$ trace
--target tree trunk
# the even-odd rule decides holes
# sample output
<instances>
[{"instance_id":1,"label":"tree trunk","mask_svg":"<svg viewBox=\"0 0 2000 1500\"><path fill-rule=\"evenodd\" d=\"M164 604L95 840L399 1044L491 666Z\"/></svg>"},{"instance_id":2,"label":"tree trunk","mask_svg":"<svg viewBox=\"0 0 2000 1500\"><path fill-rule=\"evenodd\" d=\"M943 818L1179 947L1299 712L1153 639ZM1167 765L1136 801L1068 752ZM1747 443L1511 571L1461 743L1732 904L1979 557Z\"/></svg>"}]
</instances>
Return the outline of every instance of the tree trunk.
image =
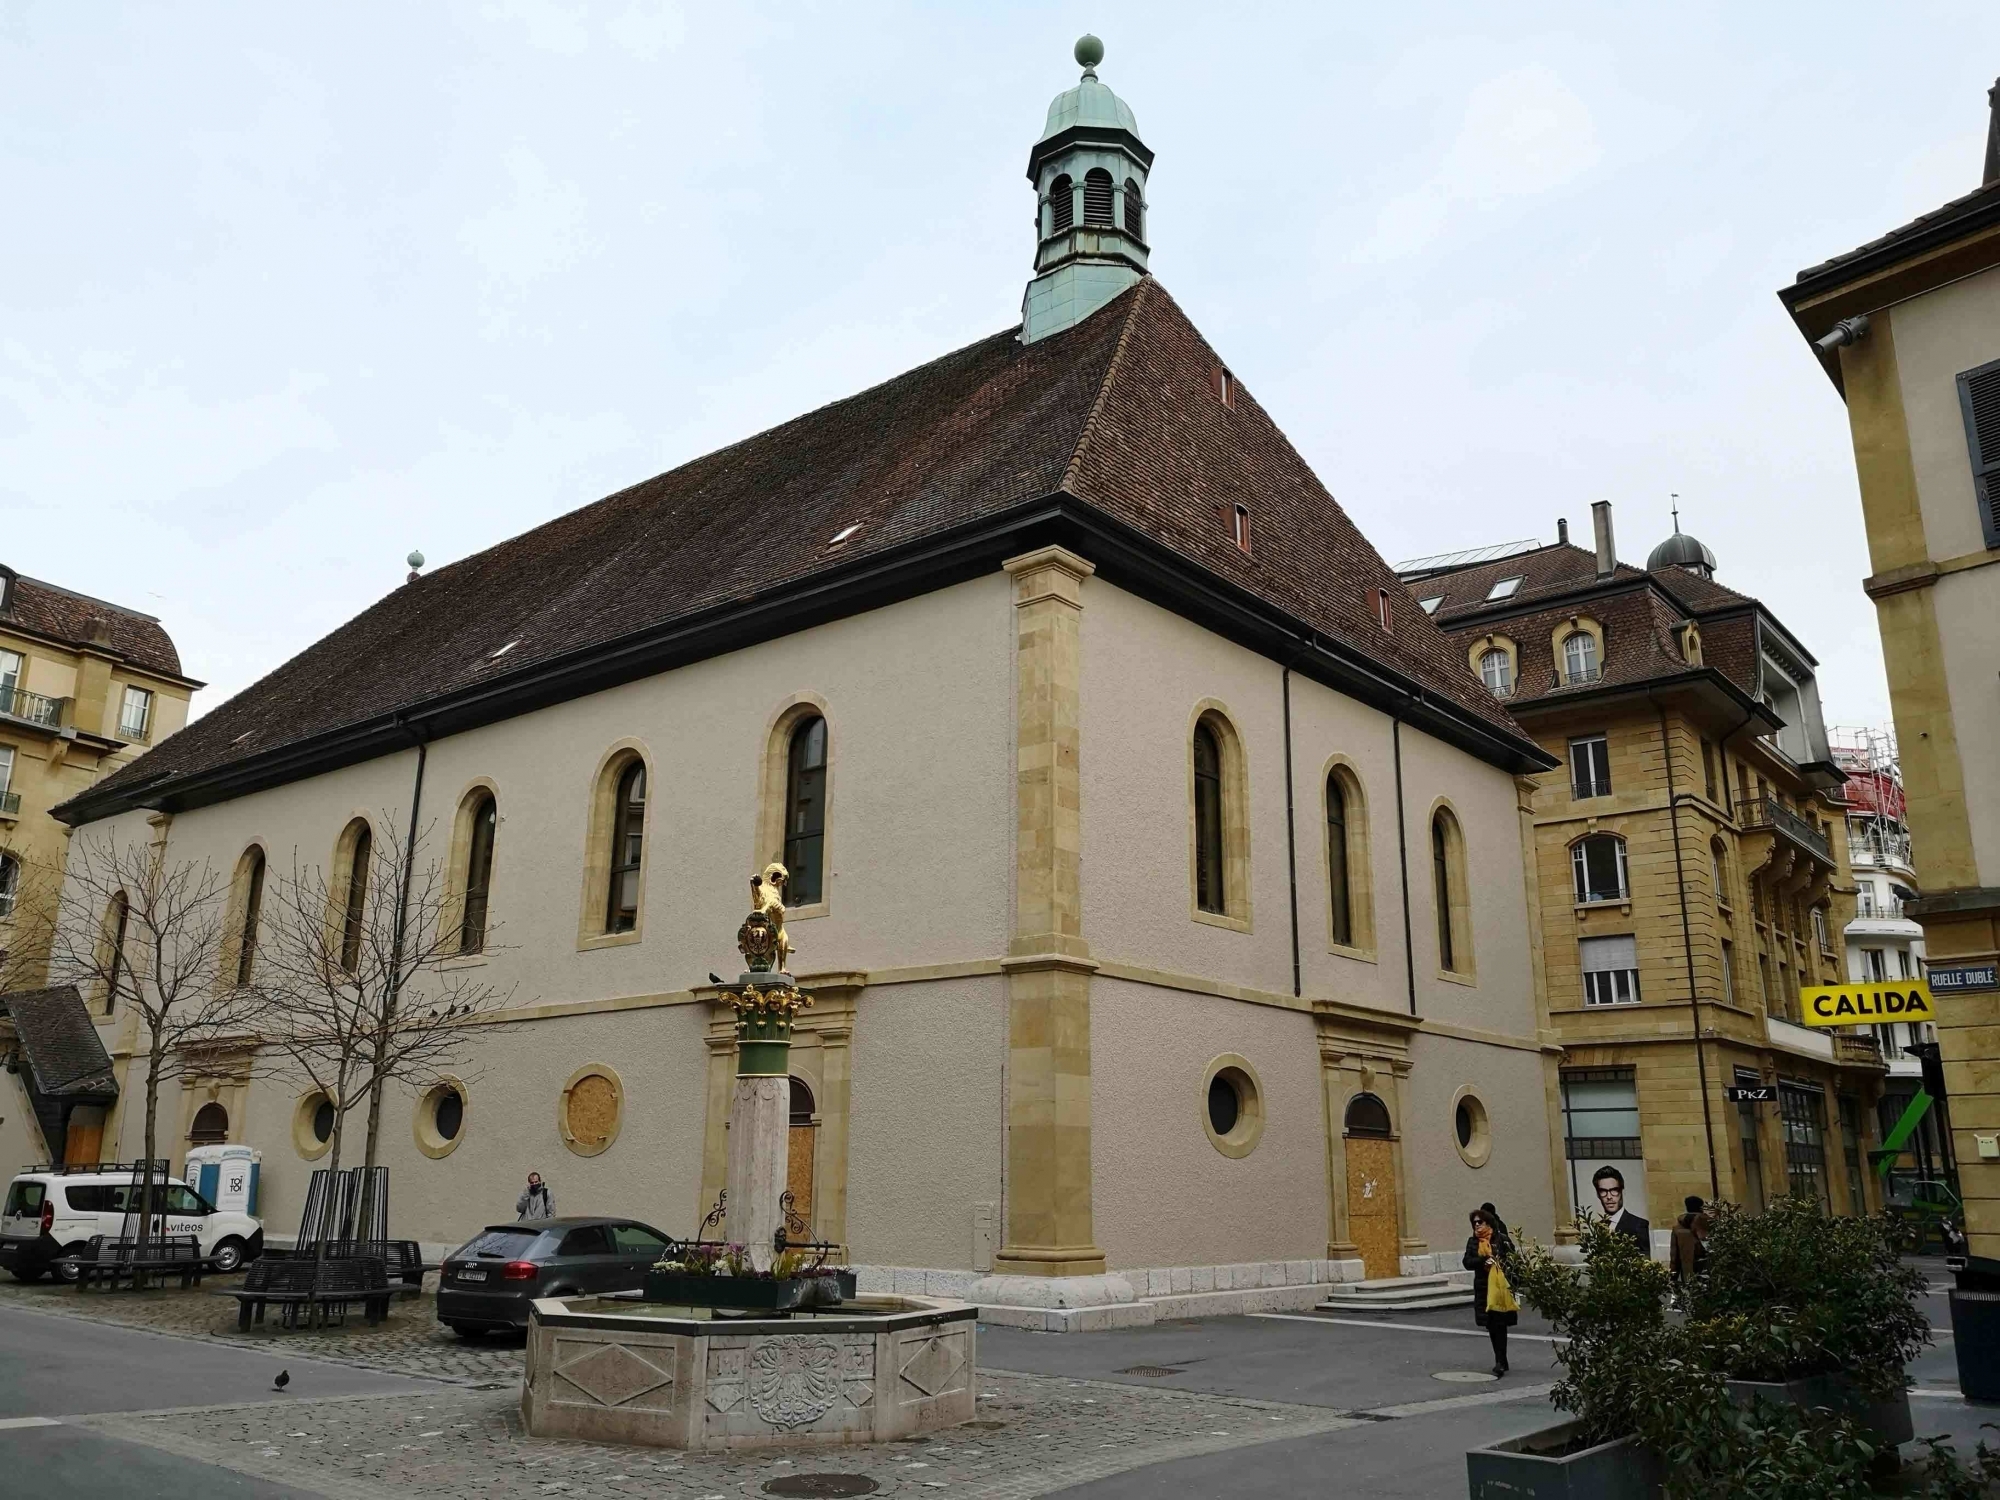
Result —
<instances>
[{"instance_id":1,"label":"tree trunk","mask_svg":"<svg viewBox=\"0 0 2000 1500\"><path fill-rule=\"evenodd\" d=\"M153 1204L154 1166L157 1144L157 1103L158 1083L163 1064L164 1048L156 1030L152 1036L145 1087L145 1110L143 1160L140 1175L141 1182L140 1211L136 1256L143 1261L145 1248L151 1240L150 1230ZM134 1290L140 1289L144 1277L134 1274Z\"/></svg>"},{"instance_id":2,"label":"tree trunk","mask_svg":"<svg viewBox=\"0 0 2000 1500\"><path fill-rule=\"evenodd\" d=\"M373 1041L371 1064L371 1080L364 1154L364 1177L358 1209L362 1222L372 1222L373 1198L375 1191L373 1169L377 1163L385 1058L388 1046L391 1017L385 1017L383 1024L377 1028Z\"/></svg>"}]
</instances>

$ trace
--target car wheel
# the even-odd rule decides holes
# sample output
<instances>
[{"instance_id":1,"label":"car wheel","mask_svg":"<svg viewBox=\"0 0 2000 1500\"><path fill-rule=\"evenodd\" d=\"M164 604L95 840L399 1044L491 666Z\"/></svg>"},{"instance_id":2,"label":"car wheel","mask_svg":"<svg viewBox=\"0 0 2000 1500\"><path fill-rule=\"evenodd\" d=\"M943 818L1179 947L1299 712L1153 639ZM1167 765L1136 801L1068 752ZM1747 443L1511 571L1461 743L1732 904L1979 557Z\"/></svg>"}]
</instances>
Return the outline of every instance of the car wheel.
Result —
<instances>
[{"instance_id":1,"label":"car wheel","mask_svg":"<svg viewBox=\"0 0 2000 1500\"><path fill-rule=\"evenodd\" d=\"M62 1282L74 1284L79 1278L79 1268L73 1263L58 1262L53 1267L56 1275ZM88 1247L85 1243L79 1242L62 1248L60 1255L64 1257L80 1256Z\"/></svg>"},{"instance_id":2,"label":"car wheel","mask_svg":"<svg viewBox=\"0 0 2000 1500\"><path fill-rule=\"evenodd\" d=\"M232 1274L242 1267L245 1257L245 1246L239 1238L231 1237L223 1240L216 1245L211 1257L213 1267L218 1274Z\"/></svg>"}]
</instances>

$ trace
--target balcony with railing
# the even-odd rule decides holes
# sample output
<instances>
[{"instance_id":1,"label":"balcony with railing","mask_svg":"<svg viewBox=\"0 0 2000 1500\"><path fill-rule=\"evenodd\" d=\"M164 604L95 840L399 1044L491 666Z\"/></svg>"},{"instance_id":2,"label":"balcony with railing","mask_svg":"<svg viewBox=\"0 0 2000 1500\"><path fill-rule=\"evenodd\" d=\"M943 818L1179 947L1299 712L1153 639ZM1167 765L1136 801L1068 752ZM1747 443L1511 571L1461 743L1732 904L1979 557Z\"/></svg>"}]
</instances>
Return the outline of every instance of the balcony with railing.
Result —
<instances>
[{"instance_id":1,"label":"balcony with railing","mask_svg":"<svg viewBox=\"0 0 2000 1500\"><path fill-rule=\"evenodd\" d=\"M1851 862L1858 865L1891 865L1914 870L1912 845L1909 834L1875 829L1864 834L1849 834L1849 848Z\"/></svg>"},{"instance_id":2,"label":"balcony with railing","mask_svg":"<svg viewBox=\"0 0 2000 1500\"><path fill-rule=\"evenodd\" d=\"M1561 687L1581 686L1602 681L1603 671L1601 664L1593 662L1589 664L1559 669L1557 676L1557 684Z\"/></svg>"},{"instance_id":3,"label":"balcony with railing","mask_svg":"<svg viewBox=\"0 0 2000 1500\"><path fill-rule=\"evenodd\" d=\"M1773 828L1780 835L1828 864L1833 862L1830 840L1816 825L1774 797L1766 796L1746 800L1738 804L1736 811L1739 821L1745 829Z\"/></svg>"},{"instance_id":4,"label":"balcony with railing","mask_svg":"<svg viewBox=\"0 0 2000 1500\"><path fill-rule=\"evenodd\" d=\"M11 791L0 791L0 817L13 818L18 816L21 803L20 793Z\"/></svg>"},{"instance_id":5,"label":"balcony with railing","mask_svg":"<svg viewBox=\"0 0 2000 1500\"><path fill-rule=\"evenodd\" d=\"M1837 1033L1833 1034L1834 1060L1839 1065L1881 1068L1885 1065L1879 1040L1871 1035L1853 1035Z\"/></svg>"},{"instance_id":6,"label":"balcony with railing","mask_svg":"<svg viewBox=\"0 0 2000 1500\"><path fill-rule=\"evenodd\" d=\"M67 718L71 699L52 697L19 688L0 688L0 718L49 730L61 730Z\"/></svg>"}]
</instances>

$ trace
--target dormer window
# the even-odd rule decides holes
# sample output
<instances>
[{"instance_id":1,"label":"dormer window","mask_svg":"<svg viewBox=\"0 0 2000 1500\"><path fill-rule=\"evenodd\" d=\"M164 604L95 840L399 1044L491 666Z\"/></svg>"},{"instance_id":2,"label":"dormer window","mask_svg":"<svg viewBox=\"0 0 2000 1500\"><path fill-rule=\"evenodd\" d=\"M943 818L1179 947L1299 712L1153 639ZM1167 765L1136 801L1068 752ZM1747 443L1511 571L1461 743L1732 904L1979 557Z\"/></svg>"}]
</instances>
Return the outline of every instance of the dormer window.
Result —
<instances>
[{"instance_id":1,"label":"dormer window","mask_svg":"<svg viewBox=\"0 0 2000 1500\"><path fill-rule=\"evenodd\" d=\"M1114 205L1115 191L1111 173L1101 168L1093 168L1086 174L1084 192L1084 215L1086 225L1111 227L1114 223Z\"/></svg>"},{"instance_id":2,"label":"dormer window","mask_svg":"<svg viewBox=\"0 0 2000 1500\"><path fill-rule=\"evenodd\" d=\"M1494 583L1486 597L1487 601L1503 600L1513 596L1523 581L1523 575L1515 575L1498 580Z\"/></svg>"},{"instance_id":3,"label":"dormer window","mask_svg":"<svg viewBox=\"0 0 2000 1500\"><path fill-rule=\"evenodd\" d=\"M1218 365L1214 369L1213 380L1214 388L1225 407L1233 408L1235 404L1235 383L1232 375L1226 368Z\"/></svg>"},{"instance_id":4,"label":"dormer window","mask_svg":"<svg viewBox=\"0 0 2000 1500\"><path fill-rule=\"evenodd\" d=\"M1238 504L1233 507L1232 521L1234 542L1241 551L1247 553L1251 552L1250 525L1250 515L1247 506Z\"/></svg>"},{"instance_id":5,"label":"dormer window","mask_svg":"<svg viewBox=\"0 0 2000 1500\"><path fill-rule=\"evenodd\" d=\"M1428 615L1434 615L1443 601L1444 596L1432 596L1419 600L1420 608Z\"/></svg>"},{"instance_id":6,"label":"dormer window","mask_svg":"<svg viewBox=\"0 0 2000 1500\"><path fill-rule=\"evenodd\" d=\"M1050 191L1050 202L1052 218L1052 234L1061 234L1071 230L1074 221L1073 180L1067 175L1060 175L1053 181Z\"/></svg>"},{"instance_id":7,"label":"dormer window","mask_svg":"<svg viewBox=\"0 0 2000 1500\"><path fill-rule=\"evenodd\" d=\"M1386 589L1378 589L1376 604L1378 623L1385 632L1391 629L1390 595Z\"/></svg>"}]
</instances>

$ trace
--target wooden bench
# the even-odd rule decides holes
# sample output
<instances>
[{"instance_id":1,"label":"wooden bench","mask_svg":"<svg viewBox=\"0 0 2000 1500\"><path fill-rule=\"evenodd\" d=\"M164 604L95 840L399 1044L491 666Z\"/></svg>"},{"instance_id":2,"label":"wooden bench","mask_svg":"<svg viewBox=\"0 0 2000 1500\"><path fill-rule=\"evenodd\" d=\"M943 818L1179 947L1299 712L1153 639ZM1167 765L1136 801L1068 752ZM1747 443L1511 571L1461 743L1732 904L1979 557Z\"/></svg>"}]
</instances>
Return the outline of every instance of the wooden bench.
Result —
<instances>
[{"instance_id":1,"label":"wooden bench","mask_svg":"<svg viewBox=\"0 0 2000 1500\"><path fill-rule=\"evenodd\" d=\"M149 1280L178 1276L183 1289L199 1283L210 1262L201 1254L197 1237L190 1235L164 1235L149 1237L143 1244L135 1237L93 1236L86 1251L74 1259L79 1292L86 1290L95 1282L108 1282L114 1289L120 1281L129 1278L137 1288Z\"/></svg>"},{"instance_id":2,"label":"wooden bench","mask_svg":"<svg viewBox=\"0 0 2000 1500\"><path fill-rule=\"evenodd\" d=\"M297 1328L302 1309L309 1329L343 1321L349 1304L362 1303L368 1324L378 1324L387 1314L391 1292L385 1260L377 1256L316 1258L306 1256L284 1259L262 1258L250 1265L242 1288L218 1294L237 1299L239 1330L263 1323L267 1305L280 1307L282 1327Z\"/></svg>"}]
</instances>

